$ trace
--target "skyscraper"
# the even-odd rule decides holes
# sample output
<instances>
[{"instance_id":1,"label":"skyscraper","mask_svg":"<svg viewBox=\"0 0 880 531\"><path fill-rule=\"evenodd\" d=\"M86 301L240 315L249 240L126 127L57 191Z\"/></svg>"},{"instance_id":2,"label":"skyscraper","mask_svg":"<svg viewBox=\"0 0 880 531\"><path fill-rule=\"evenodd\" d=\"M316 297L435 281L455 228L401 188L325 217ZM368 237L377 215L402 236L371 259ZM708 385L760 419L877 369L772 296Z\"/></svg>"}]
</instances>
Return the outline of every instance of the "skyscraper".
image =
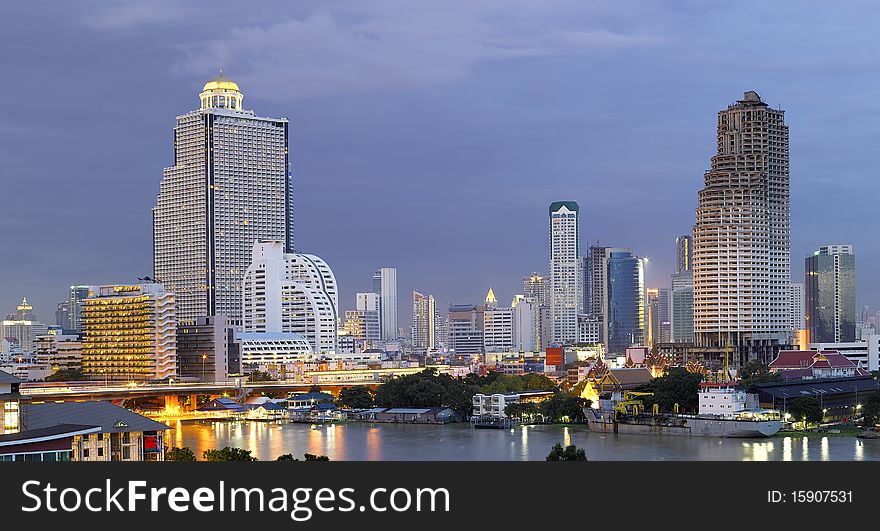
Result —
<instances>
[{"instance_id":1,"label":"skyscraper","mask_svg":"<svg viewBox=\"0 0 880 531\"><path fill-rule=\"evenodd\" d=\"M645 336L644 330L645 316L645 298L643 261L629 249L609 248L607 252L607 312L607 336L606 349L609 354L622 355L627 347L644 344Z\"/></svg>"},{"instance_id":2,"label":"skyscraper","mask_svg":"<svg viewBox=\"0 0 880 531\"><path fill-rule=\"evenodd\" d=\"M732 362L741 364L751 359L769 362L781 346L787 344L789 333L790 233L789 132L784 122L784 111L770 108L754 91L747 91L743 98L717 114L717 151L711 161L711 169L705 173L704 188L699 192L694 233L694 324L697 345L723 350L728 344L738 356Z\"/></svg>"},{"instance_id":3,"label":"skyscraper","mask_svg":"<svg viewBox=\"0 0 880 531\"><path fill-rule=\"evenodd\" d=\"M325 261L315 255L284 252L284 241L262 241L254 244L251 262L244 275L243 284L243 332L248 333L289 333L298 334L307 340L316 355L336 353L338 306L338 290L334 274Z\"/></svg>"},{"instance_id":4,"label":"skyscraper","mask_svg":"<svg viewBox=\"0 0 880 531\"><path fill-rule=\"evenodd\" d=\"M795 333L800 330L806 329L805 285L802 283L790 283L790 290L791 314L791 331Z\"/></svg>"},{"instance_id":5,"label":"skyscraper","mask_svg":"<svg viewBox=\"0 0 880 531\"><path fill-rule=\"evenodd\" d=\"M805 259L805 290L806 324L809 334L810 343L849 342L855 341L855 258L852 245L827 245L820 248Z\"/></svg>"},{"instance_id":6,"label":"skyscraper","mask_svg":"<svg viewBox=\"0 0 880 531\"><path fill-rule=\"evenodd\" d=\"M652 347L660 343L668 343L671 339L671 328L669 306L669 295L670 293L668 288L647 288L645 306L646 310L645 331L645 344Z\"/></svg>"},{"instance_id":7,"label":"skyscraper","mask_svg":"<svg viewBox=\"0 0 880 531\"><path fill-rule=\"evenodd\" d=\"M549 281L547 277L538 273L534 273L523 278L523 284L522 295L527 298L531 299L536 305L549 305Z\"/></svg>"},{"instance_id":8,"label":"skyscraper","mask_svg":"<svg viewBox=\"0 0 880 531\"><path fill-rule=\"evenodd\" d=\"M413 290L413 307L412 338L414 351L424 354L437 348L437 334L436 327L437 323L435 298L431 295L425 295Z\"/></svg>"},{"instance_id":9,"label":"skyscraper","mask_svg":"<svg viewBox=\"0 0 880 531\"><path fill-rule=\"evenodd\" d=\"M284 242L286 252L293 252L293 224L288 157L288 119L262 118L242 107L243 96L237 84L221 74L206 83L200 95L201 108L177 117L174 132L174 165L165 169L153 215L153 275L177 296L178 318L189 320L204 316L224 315L237 325L242 317L242 279L249 264L254 243L260 240L278 240Z\"/></svg>"},{"instance_id":10,"label":"skyscraper","mask_svg":"<svg viewBox=\"0 0 880 531\"><path fill-rule=\"evenodd\" d=\"M578 335L577 314L581 298L579 282L582 276L580 269L582 265L579 256L579 205L573 201L558 201L552 203L549 208L550 246L550 305L552 325L552 342L559 344L577 343Z\"/></svg>"},{"instance_id":11,"label":"skyscraper","mask_svg":"<svg viewBox=\"0 0 880 531\"><path fill-rule=\"evenodd\" d=\"M692 343L694 339L694 293L692 272L688 271L672 275L672 289L671 293L672 303L672 343Z\"/></svg>"},{"instance_id":12,"label":"skyscraper","mask_svg":"<svg viewBox=\"0 0 880 531\"><path fill-rule=\"evenodd\" d=\"M380 309L380 322L382 339L386 341L392 341L397 339L399 334L398 327L397 273L396 268L383 267L376 271L373 276L373 292L379 295Z\"/></svg>"},{"instance_id":13,"label":"skyscraper","mask_svg":"<svg viewBox=\"0 0 880 531\"><path fill-rule=\"evenodd\" d=\"M81 314L82 314L83 301L89 296L89 286L85 285L71 285L69 291L67 305L69 329L78 333L83 331Z\"/></svg>"},{"instance_id":14,"label":"skyscraper","mask_svg":"<svg viewBox=\"0 0 880 531\"><path fill-rule=\"evenodd\" d=\"M676 238L676 273L679 274L683 272L687 272L692 271L693 250L692 243L692 235L683 235Z\"/></svg>"}]
</instances>

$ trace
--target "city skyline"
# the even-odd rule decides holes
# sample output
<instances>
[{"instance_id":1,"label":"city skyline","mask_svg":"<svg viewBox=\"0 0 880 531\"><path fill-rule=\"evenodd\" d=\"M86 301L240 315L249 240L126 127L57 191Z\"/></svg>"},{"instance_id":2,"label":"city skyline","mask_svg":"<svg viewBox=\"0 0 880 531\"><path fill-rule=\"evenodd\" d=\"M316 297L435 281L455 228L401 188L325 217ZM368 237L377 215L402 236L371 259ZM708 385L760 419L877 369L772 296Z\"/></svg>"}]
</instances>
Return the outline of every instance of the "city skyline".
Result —
<instances>
[{"instance_id":1,"label":"city skyline","mask_svg":"<svg viewBox=\"0 0 880 531\"><path fill-rule=\"evenodd\" d=\"M873 138L869 113L847 117L856 126L839 125L847 141L827 140L827 115L815 108L828 97L818 79L801 87L789 70L781 74L741 66L743 75L686 88L680 82L653 92L645 84L623 91L628 108L600 135L597 128L613 118L611 113L597 108L614 103L619 84L604 81L577 98L567 92L568 77L554 78L554 61L569 61L565 68L608 68L609 58L630 65L648 60L646 45L627 41L627 46L596 45L507 59L483 58L466 67L460 77L413 85L345 88L324 76L301 80L313 89L296 94L243 54L261 55L255 47L231 54L218 66L206 50L189 61L160 61L175 50L143 51L136 68L98 68L62 65L66 50L41 62L49 74L62 76L83 87L86 109L28 96L46 82L41 73L28 76L27 64L10 63L11 96L1 104L6 120L0 131L5 172L16 175L12 203L0 216L6 240L15 253L1 265L0 304L5 315L26 295L42 322L51 323L57 303L64 300L70 285L127 282L151 273L150 209L158 192L162 169L172 164L168 133L176 117L192 109L198 89L221 67L247 91L246 107L264 115L290 118L297 251L317 254L332 264L340 282L340 310L354 308L354 293L369 291L369 273L385 265L399 270L398 294L420 289L435 296L441 313L452 303L476 304L491 285L504 305L519 289L522 277L533 271L547 274L546 205L561 198L578 201L582 209L581 254L596 243L632 248L637 255L650 257L645 285L667 287L674 268L673 240L693 226L696 197L711 153L715 113L748 90L755 90L775 107L781 99L792 134L792 282L803 279L803 258L827 241L845 241L855 246L861 271L872 271L880 260L872 242L870 162L859 145ZM175 21L124 17L109 8L93 8L93 37L84 38L90 21L48 19L56 33L81 35L74 49L96 47L94 60L123 61L102 45L117 38L129 52L137 47L139 26L159 27L175 43ZM332 7L323 15L303 10L288 17L307 26L329 16L341 33L352 32L352 23ZM643 154L633 158L628 147L653 121L673 124L676 137L631 144ZM857 305L877 309L878 288L867 273L858 277ZM379 234L365 239L347 228L353 217L375 219ZM148 113L130 102L131 89L144 86L155 99ZM322 212L328 192L345 214L340 224L328 223ZM527 134L506 132L508 107L535 132ZM380 143L363 135L381 111L394 111L382 125ZM412 234L428 235L432 251L411 253ZM421 125L403 153L383 145L399 143L417 121ZM487 82L499 71L520 89L505 91ZM614 223L611 212L635 212L640 222ZM834 216L811 216L807 207L816 203L833 210ZM492 220L477 213L487 201L503 214ZM46 163L35 155L48 142L58 153ZM858 108L861 94L849 93L841 101ZM400 304L399 323L410 323L408 304ZM672 105L646 117L643 109L672 101ZM273 28L275 23L258 17L250 20L257 27ZM810 151L820 139L831 143L829 150ZM10 27L9 39L33 42ZM367 17L380 22L390 15L376 11ZM661 40L653 44L661 49L682 45ZM547 86L528 82L530 76L543 76ZM467 12L460 16L481 20L487 14ZM672 154L655 167L656 158L663 150ZM832 20L839 24L852 14L845 11ZM328 94L317 94L318 82L326 83ZM493 101L505 107L505 112L491 112ZM470 127L478 132L449 140ZM52 131L36 126L52 118ZM533 102L533 108L518 107L522 98ZM553 133L554 146L540 140ZM463 190L477 176L485 178ZM22 61L33 57L22 49ZM367 111L352 108L366 102Z\"/></svg>"}]
</instances>

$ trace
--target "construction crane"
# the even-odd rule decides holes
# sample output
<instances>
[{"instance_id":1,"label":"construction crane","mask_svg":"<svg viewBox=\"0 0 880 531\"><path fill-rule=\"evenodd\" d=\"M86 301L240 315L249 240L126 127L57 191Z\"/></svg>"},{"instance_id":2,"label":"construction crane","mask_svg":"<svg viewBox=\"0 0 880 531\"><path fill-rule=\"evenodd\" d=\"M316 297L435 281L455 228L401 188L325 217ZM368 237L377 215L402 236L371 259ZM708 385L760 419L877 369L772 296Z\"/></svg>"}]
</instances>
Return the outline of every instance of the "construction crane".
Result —
<instances>
[{"instance_id":1,"label":"construction crane","mask_svg":"<svg viewBox=\"0 0 880 531\"><path fill-rule=\"evenodd\" d=\"M615 410L615 414L630 414L634 416L639 414L644 411L644 403L637 397L648 396L653 396L653 393L649 392L644 392L624 391L623 396L623 400L617 403Z\"/></svg>"}]
</instances>

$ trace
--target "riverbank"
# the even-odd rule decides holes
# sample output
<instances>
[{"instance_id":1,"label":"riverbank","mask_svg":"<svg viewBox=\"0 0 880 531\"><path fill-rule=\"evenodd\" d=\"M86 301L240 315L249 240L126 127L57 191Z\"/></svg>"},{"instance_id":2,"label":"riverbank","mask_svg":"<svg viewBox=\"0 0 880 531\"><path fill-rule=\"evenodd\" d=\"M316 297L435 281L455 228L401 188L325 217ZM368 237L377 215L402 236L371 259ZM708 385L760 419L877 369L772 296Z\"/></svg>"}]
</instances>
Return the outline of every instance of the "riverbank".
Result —
<instances>
[{"instance_id":1,"label":"riverbank","mask_svg":"<svg viewBox=\"0 0 880 531\"><path fill-rule=\"evenodd\" d=\"M826 431L814 431L792 430L781 430L772 436L772 438L783 438L787 437L800 438L804 437L811 438L836 437L857 437L863 430L860 428L840 428Z\"/></svg>"}]
</instances>

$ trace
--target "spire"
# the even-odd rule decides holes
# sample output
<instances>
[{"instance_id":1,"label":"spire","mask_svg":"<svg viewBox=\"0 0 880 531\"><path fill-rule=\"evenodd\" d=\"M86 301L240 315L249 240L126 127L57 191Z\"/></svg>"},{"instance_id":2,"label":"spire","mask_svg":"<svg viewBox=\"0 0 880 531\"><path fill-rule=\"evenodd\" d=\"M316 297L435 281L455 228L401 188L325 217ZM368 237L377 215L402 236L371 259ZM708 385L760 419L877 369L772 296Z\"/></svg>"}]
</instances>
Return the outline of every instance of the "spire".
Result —
<instances>
[{"instance_id":1,"label":"spire","mask_svg":"<svg viewBox=\"0 0 880 531\"><path fill-rule=\"evenodd\" d=\"M494 307L496 303L496 298L492 288L490 287L486 297L485 302L487 307Z\"/></svg>"}]
</instances>

